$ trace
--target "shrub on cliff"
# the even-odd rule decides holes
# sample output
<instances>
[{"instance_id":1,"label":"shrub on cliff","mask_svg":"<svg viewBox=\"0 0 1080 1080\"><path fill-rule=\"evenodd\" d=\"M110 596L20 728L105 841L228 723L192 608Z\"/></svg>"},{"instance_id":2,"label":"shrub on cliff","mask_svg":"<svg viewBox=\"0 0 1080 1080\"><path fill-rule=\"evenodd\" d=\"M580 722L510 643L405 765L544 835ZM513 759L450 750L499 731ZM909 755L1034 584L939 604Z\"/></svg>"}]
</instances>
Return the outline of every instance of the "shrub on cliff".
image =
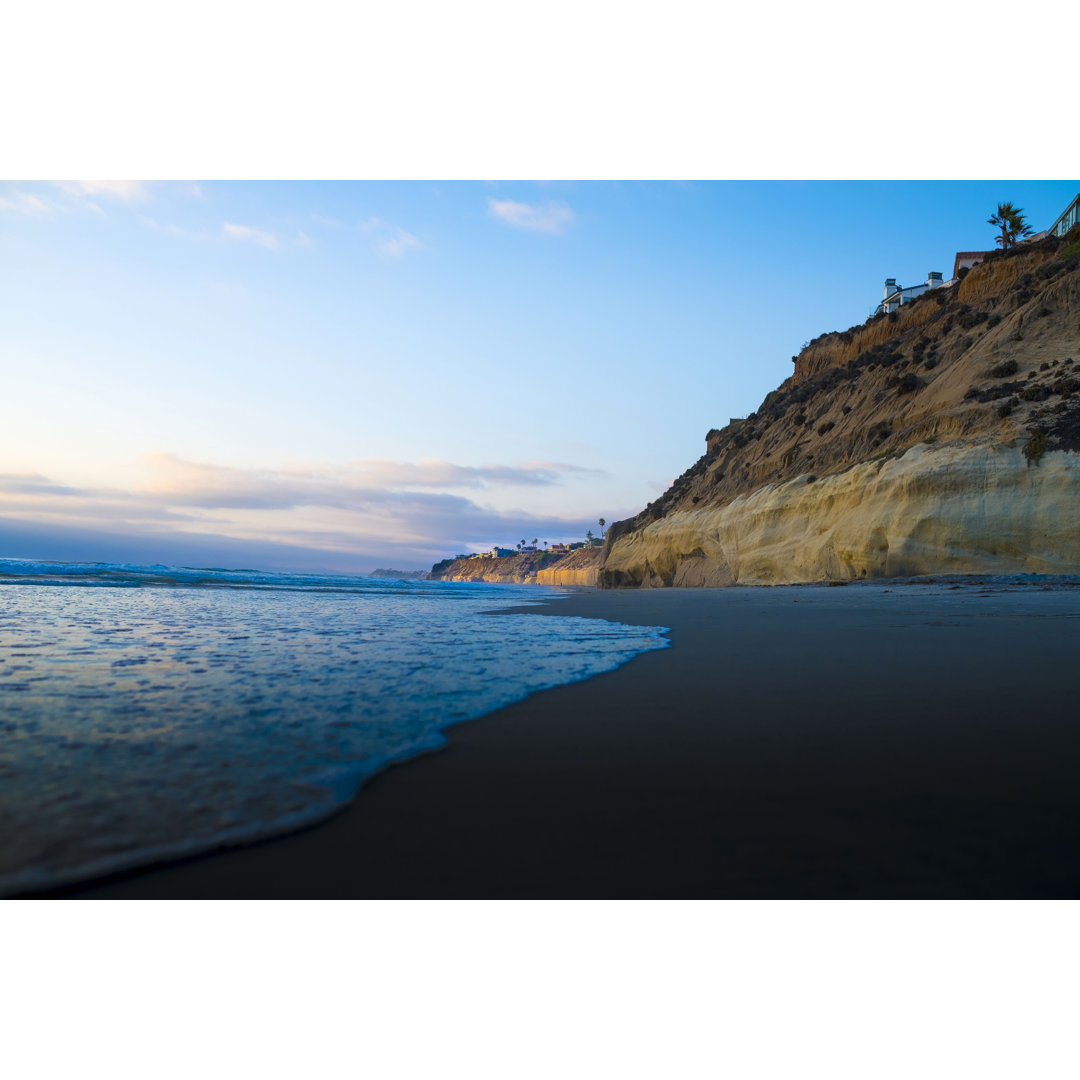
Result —
<instances>
[{"instance_id":1,"label":"shrub on cliff","mask_svg":"<svg viewBox=\"0 0 1080 1080\"><path fill-rule=\"evenodd\" d=\"M1030 436L1023 448L1024 455L1027 460L1028 468L1033 461L1037 467L1046 450L1048 438L1045 432L1038 428L1030 429Z\"/></svg>"}]
</instances>

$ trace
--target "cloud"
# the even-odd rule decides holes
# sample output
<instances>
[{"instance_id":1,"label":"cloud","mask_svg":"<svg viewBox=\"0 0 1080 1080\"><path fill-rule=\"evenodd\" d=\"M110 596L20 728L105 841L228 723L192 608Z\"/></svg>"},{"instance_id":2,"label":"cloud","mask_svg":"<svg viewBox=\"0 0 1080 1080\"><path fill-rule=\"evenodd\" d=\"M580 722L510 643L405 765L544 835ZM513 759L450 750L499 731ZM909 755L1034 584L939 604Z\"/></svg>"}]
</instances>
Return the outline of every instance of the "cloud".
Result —
<instances>
[{"instance_id":1,"label":"cloud","mask_svg":"<svg viewBox=\"0 0 1080 1080\"><path fill-rule=\"evenodd\" d=\"M33 216L40 216L50 214L56 209L54 205L43 200L37 196L26 192L11 190L4 196L0 196L0 211L4 211Z\"/></svg>"},{"instance_id":2,"label":"cloud","mask_svg":"<svg viewBox=\"0 0 1080 1080\"><path fill-rule=\"evenodd\" d=\"M73 195L101 196L119 201L134 202L144 201L148 196L147 182L135 180L83 180L62 182L58 185Z\"/></svg>"},{"instance_id":3,"label":"cloud","mask_svg":"<svg viewBox=\"0 0 1080 1080\"><path fill-rule=\"evenodd\" d=\"M358 223L357 227L363 232L374 234L374 250L383 255L400 259L410 249L422 249L426 246L416 237L403 229L377 217L373 217Z\"/></svg>"},{"instance_id":4,"label":"cloud","mask_svg":"<svg viewBox=\"0 0 1080 1080\"><path fill-rule=\"evenodd\" d=\"M421 249L425 246L414 236L398 228L392 236L376 238L376 249L382 254L398 258L402 257L409 248Z\"/></svg>"},{"instance_id":5,"label":"cloud","mask_svg":"<svg viewBox=\"0 0 1080 1080\"><path fill-rule=\"evenodd\" d=\"M146 227L178 238L190 240L205 241L211 239L211 235L206 229L194 230L186 229L171 223L162 223L141 213L138 217L139 222Z\"/></svg>"},{"instance_id":6,"label":"cloud","mask_svg":"<svg viewBox=\"0 0 1080 1080\"><path fill-rule=\"evenodd\" d=\"M73 488L59 484L40 474L30 473L9 473L0 475L0 493L18 495L39 495L46 494L54 496L76 496L82 494L81 489Z\"/></svg>"},{"instance_id":7,"label":"cloud","mask_svg":"<svg viewBox=\"0 0 1080 1080\"><path fill-rule=\"evenodd\" d=\"M576 217L568 205L561 203L548 202L541 205L489 198L488 203L489 212L496 218L510 226L531 231L560 234Z\"/></svg>"},{"instance_id":8,"label":"cloud","mask_svg":"<svg viewBox=\"0 0 1080 1080\"><path fill-rule=\"evenodd\" d=\"M440 460L428 460L417 463L376 460L357 461L342 466L314 465L278 470L245 469L184 460L170 453L151 453L142 458L149 477L139 493L171 505L197 506L205 508L290 509L302 506L319 506L346 509L362 509L390 501L400 501L402 489L438 491L500 487L536 487L558 484L564 475L604 475L598 471L563 463L537 462L514 465L463 466Z\"/></svg>"},{"instance_id":9,"label":"cloud","mask_svg":"<svg viewBox=\"0 0 1080 1080\"><path fill-rule=\"evenodd\" d=\"M284 469L252 469L189 461L171 454L157 453L144 456L145 480L133 489L67 485L35 473L0 474L0 521L44 535L42 530L69 529L95 538L92 555L73 552L67 558L111 558L103 544L118 552L139 541L144 551L174 551L193 544L200 551L213 542L226 543L243 565L252 565L260 551L269 567L269 546L282 545L293 565L300 565L295 552L308 551L310 565L326 565L327 553L352 557L367 551L381 559L394 555L427 565L457 551L513 542L526 534L553 540L582 536L593 521L488 507L460 492L559 484L564 478L597 472L565 463L539 461L515 465L463 466L444 461L400 462L374 460L337 465L313 464ZM19 548L28 557L48 557L39 542L34 550ZM144 561L167 561L165 554L144 556ZM246 543L252 554L245 564L240 554Z\"/></svg>"},{"instance_id":10,"label":"cloud","mask_svg":"<svg viewBox=\"0 0 1080 1080\"><path fill-rule=\"evenodd\" d=\"M278 250L278 238L272 233L251 227L225 222L222 227L223 234L232 239L251 242L272 250Z\"/></svg>"},{"instance_id":11,"label":"cloud","mask_svg":"<svg viewBox=\"0 0 1080 1080\"><path fill-rule=\"evenodd\" d=\"M38 185L38 193L10 189L0 196L0 210L38 216L89 211L103 217L109 216L90 195L104 195L108 198L130 202L141 201L147 197L146 189L141 182L99 181L62 181Z\"/></svg>"},{"instance_id":12,"label":"cloud","mask_svg":"<svg viewBox=\"0 0 1080 1080\"><path fill-rule=\"evenodd\" d=\"M297 246L309 248L314 248L314 241L302 230L298 230L296 242Z\"/></svg>"}]
</instances>

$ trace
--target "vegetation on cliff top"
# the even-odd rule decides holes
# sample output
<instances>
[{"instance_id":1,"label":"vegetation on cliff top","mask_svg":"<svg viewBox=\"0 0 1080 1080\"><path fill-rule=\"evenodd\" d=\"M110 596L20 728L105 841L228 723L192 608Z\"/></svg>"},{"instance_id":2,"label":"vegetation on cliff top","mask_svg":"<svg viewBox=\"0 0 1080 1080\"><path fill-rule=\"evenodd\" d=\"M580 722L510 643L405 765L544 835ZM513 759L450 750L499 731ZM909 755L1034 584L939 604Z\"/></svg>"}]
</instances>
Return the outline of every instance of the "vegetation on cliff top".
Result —
<instances>
[{"instance_id":1,"label":"vegetation on cliff top","mask_svg":"<svg viewBox=\"0 0 1080 1080\"><path fill-rule=\"evenodd\" d=\"M987 223L1000 229L996 242L1002 250L1006 250L1016 245L1021 238L1028 236L1031 232L1031 228L1026 222L1022 210L1013 206L1011 202L998 204L996 213L988 219Z\"/></svg>"}]
</instances>

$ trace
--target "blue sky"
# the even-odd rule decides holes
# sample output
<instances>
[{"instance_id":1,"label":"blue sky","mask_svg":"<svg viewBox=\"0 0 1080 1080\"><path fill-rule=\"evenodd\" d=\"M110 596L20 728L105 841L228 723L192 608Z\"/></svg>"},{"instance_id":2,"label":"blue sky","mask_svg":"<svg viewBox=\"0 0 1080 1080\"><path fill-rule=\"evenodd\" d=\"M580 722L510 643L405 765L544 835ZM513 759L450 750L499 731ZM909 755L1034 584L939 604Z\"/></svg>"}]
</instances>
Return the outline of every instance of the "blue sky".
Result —
<instances>
[{"instance_id":1,"label":"blue sky","mask_svg":"<svg viewBox=\"0 0 1080 1080\"><path fill-rule=\"evenodd\" d=\"M949 276L956 250L991 248L994 230L984 222L1000 200L1021 205L1034 229L1045 228L1080 188L1077 181L465 183L12 182L0 184L0 331L7 418L0 432L0 555L347 569L424 566L448 554L526 539L572 540L597 523L635 513L701 455L706 431L754 409L792 370L791 357L808 338L862 321L880 297L885 277L915 284L935 269Z\"/></svg>"}]
</instances>

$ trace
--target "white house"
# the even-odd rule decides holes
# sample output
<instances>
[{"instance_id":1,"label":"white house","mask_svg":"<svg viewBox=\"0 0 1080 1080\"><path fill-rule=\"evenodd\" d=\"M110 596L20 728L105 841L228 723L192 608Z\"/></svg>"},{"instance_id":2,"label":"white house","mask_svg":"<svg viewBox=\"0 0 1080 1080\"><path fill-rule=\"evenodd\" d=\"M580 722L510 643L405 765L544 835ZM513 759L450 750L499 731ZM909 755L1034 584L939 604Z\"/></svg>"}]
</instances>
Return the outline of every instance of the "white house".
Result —
<instances>
[{"instance_id":1,"label":"white house","mask_svg":"<svg viewBox=\"0 0 1080 1080\"><path fill-rule=\"evenodd\" d=\"M903 287L898 284L895 278L888 278L885 283L882 301L873 312L871 317L883 312L887 314L896 310L904 303L909 302L929 290L940 287L944 284L941 272L929 272L926 281L915 286Z\"/></svg>"}]
</instances>

